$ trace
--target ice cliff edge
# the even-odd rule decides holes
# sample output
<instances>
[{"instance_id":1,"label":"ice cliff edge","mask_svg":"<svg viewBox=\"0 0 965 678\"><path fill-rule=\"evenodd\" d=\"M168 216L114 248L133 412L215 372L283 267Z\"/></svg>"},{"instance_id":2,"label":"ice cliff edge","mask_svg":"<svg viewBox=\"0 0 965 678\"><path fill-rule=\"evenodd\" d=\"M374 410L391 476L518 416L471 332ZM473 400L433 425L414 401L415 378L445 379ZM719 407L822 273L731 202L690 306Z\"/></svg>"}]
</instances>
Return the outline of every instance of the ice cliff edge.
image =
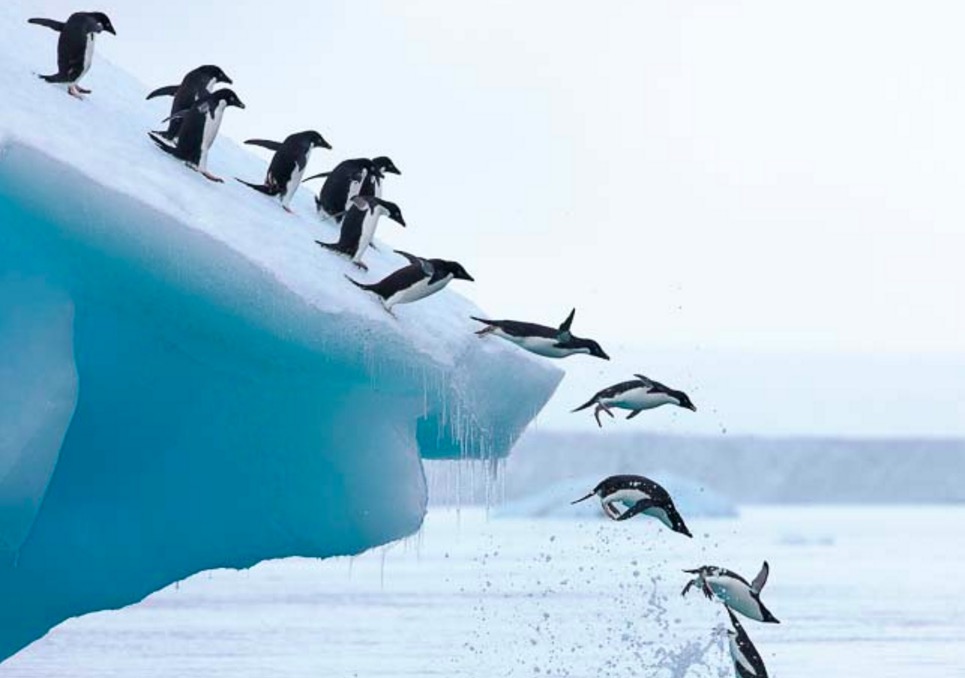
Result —
<instances>
[{"instance_id":1,"label":"ice cliff edge","mask_svg":"<svg viewBox=\"0 0 965 678\"><path fill-rule=\"evenodd\" d=\"M551 395L562 373L502 342L481 342L471 332L472 305L451 291L398 310L398 321L342 278L349 265L318 250L313 239L336 240L335 228L315 221L309 195L296 198L297 219L241 185L214 186L156 151L146 137L159 112L142 101L147 89L102 61L90 75L95 96L82 104L35 78L32 71L51 60L51 39L21 26L24 2L0 8L9 38L0 46L0 82L6 101L0 112L0 601L0 658L7 657L68 617L129 604L172 582L214 567L247 567L267 558L353 554L417 531L427 505L422 459L502 457ZM212 166L227 176L260 176L266 164L221 139L212 154ZM373 278L404 263L384 247L370 256Z\"/></svg>"}]
</instances>

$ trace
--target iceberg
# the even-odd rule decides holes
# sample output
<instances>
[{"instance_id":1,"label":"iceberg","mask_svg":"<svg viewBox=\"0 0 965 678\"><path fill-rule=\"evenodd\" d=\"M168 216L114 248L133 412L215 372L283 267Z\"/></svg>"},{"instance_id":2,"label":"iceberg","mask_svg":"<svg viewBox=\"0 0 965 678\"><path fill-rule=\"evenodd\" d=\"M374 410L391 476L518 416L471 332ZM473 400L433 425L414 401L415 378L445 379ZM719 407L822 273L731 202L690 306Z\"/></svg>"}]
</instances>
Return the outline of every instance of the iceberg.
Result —
<instances>
[{"instance_id":1,"label":"iceberg","mask_svg":"<svg viewBox=\"0 0 965 678\"><path fill-rule=\"evenodd\" d=\"M208 568L246 568L271 557L352 555L418 531L427 507L423 459L488 460L502 458L559 385L561 372L511 346L476 340L469 317L479 311L449 289L391 315L343 278L351 264L313 245L336 238L336 228L315 218L312 196L303 190L293 203L297 218L240 184L213 185L155 149L146 135L166 113L162 104L144 101L148 88L98 57L87 81L95 93L82 103L33 75L54 59L51 36L26 24L30 3L19 0L0 5L5 37L0 47L0 84L6 101L0 111L0 600L0 659L9 656L69 617L128 605L165 586ZM225 176L259 176L265 163L222 137L212 150L211 167ZM406 262L385 246L366 257L374 280Z\"/></svg>"}]
</instances>

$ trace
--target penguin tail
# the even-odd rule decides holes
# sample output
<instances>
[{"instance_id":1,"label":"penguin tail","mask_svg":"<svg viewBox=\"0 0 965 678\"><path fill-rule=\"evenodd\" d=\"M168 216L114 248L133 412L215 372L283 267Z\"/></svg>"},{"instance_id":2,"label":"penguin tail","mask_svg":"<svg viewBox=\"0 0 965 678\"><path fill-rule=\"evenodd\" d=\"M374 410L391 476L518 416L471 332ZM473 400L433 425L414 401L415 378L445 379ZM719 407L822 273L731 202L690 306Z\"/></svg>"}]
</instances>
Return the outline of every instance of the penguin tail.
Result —
<instances>
[{"instance_id":1,"label":"penguin tail","mask_svg":"<svg viewBox=\"0 0 965 678\"><path fill-rule=\"evenodd\" d=\"M67 76L59 73L55 74L49 75L38 75L39 78L51 84L65 83L69 82Z\"/></svg>"},{"instance_id":2,"label":"penguin tail","mask_svg":"<svg viewBox=\"0 0 965 678\"><path fill-rule=\"evenodd\" d=\"M247 182L239 178L236 178L237 181L249 187L266 195L275 196L278 194L278 190L274 187L263 184L256 184Z\"/></svg>"},{"instance_id":3,"label":"penguin tail","mask_svg":"<svg viewBox=\"0 0 965 678\"><path fill-rule=\"evenodd\" d=\"M328 243L316 240L316 244L325 249L341 254L345 255L349 255L350 253L343 250L339 243Z\"/></svg>"},{"instance_id":4,"label":"penguin tail","mask_svg":"<svg viewBox=\"0 0 965 678\"><path fill-rule=\"evenodd\" d=\"M159 88L148 94L146 98L148 100L159 97L170 96L174 97L180 87L177 85L172 85Z\"/></svg>"},{"instance_id":5,"label":"penguin tail","mask_svg":"<svg viewBox=\"0 0 965 678\"><path fill-rule=\"evenodd\" d=\"M355 280L349 276L345 274L345 278L354 285L360 289L367 291L371 291L372 286L365 284ZM318 243L323 246L328 246L323 243Z\"/></svg>"},{"instance_id":6,"label":"penguin tail","mask_svg":"<svg viewBox=\"0 0 965 678\"><path fill-rule=\"evenodd\" d=\"M570 505L574 505L582 502L594 496L596 494L593 492L591 492L586 495L574 501L570 502Z\"/></svg>"},{"instance_id":7,"label":"penguin tail","mask_svg":"<svg viewBox=\"0 0 965 678\"><path fill-rule=\"evenodd\" d=\"M571 409L571 413L575 413L586 409L594 405L597 401L595 395L594 397L582 405L572 410Z\"/></svg>"}]
</instances>

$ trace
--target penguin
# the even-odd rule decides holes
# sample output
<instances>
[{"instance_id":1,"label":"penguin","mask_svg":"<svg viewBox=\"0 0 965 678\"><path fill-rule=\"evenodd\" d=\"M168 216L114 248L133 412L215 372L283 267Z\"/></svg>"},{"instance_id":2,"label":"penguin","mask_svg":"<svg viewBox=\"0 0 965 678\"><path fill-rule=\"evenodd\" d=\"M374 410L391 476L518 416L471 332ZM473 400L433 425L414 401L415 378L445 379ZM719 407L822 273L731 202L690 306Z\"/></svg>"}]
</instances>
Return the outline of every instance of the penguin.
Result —
<instances>
[{"instance_id":1,"label":"penguin","mask_svg":"<svg viewBox=\"0 0 965 678\"><path fill-rule=\"evenodd\" d=\"M333 170L308 177L303 181L309 181L319 178L326 179L316 200L316 204L319 215L325 219L333 219L338 223L350 208L352 198L358 195L368 195L381 198L382 190L382 183L385 173L402 174L391 160L384 155L373 159L359 158L342 161Z\"/></svg>"},{"instance_id":2,"label":"penguin","mask_svg":"<svg viewBox=\"0 0 965 678\"><path fill-rule=\"evenodd\" d=\"M612 520L623 521L639 514L643 514L657 519L673 531L692 538L692 535L676 508L668 492L659 484L645 477L636 475L615 475L602 480L590 493L572 502L572 506L595 496L599 497L604 511ZM628 508L622 512L617 509L616 504L622 504Z\"/></svg>"},{"instance_id":3,"label":"penguin","mask_svg":"<svg viewBox=\"0 0 965 678\"><path fill-rule=\"evenodd\" d=\"M223 184L223 180L207 171L207 155L220 127L225 110L229 107L246 108L235 92L229 89L222 89L202 97L188 109L174 114L171 118L179 118L183 120L176 145L172 146L164 139L151 132L149 136L161 150L183 161L191 168L199 172L208 179Z\"/></svg>"},{"instance_id":4,"label":"penguin","mask_svg":"<svg viewBox=\"0 0 965 678\"><path fill-rule=\"evenodd\" d=\"M455 279L470 281L475 281L458 262L436 259L425 259L399 252L410 261L408 265L394 272L379 282L372 284L363 284L346 275L350 282L361 289L375 294L381 298L384 308L391 314L395 305L415 302L440 291L451 281Z\"/></svg>"},{"instance_id":5,"label":"penguin","mask_svg":"<svg viewBox=\"0 0 965 678\"><path fill-rule=\"evenodd\" d=\"M301 183L303 174L314 148L331 149L331 145L317 132L311 130L290 135L282 143L258 139L245 140L245 144L259 146L275 152L268 169L264 183L260 185L237 179L242 183L269 196L279 196L283 209L292 214L290 203Z\"/></svg>"},{"instance_id":6,"label":"penguin","mask_svg":"<svg viewBox=\"0 0 965 678\"><path fill-rule=\"evenodd\" d=\"M43 18L30 18L28 23L49 28L60 33L57 49L58 73L51 75L40 75L39 77L49 83L67 84L67 93L82 100L84 95L92 92L77 85L78 81L91 69L96 35L105 31L117 35L112 23L104 12L78 12L73 14L64 22Z\"/></svg>"},{"instance_id":7,"label":"penguin","mask_svg":"<svg viewBox=\"0 0 965 678\"><path fill-rule=\"evenodd\" d=\"M157 89L148 94L147 100L164 96L173 96L171 115L190 108L197 100L213 91L216 84L222 83L230 85L234 83L221 68L215 65L203 65L187 73L182 80L181 84L163 87ZM176 144L178 133L183 122L181 118L173 118L169 122L168 130L154 133L158 138L169 141L172 146Z\"/></svg>"},{"instance_id":8,"label":"penguin","mask_svg":"<svg viewBox=\"0 0 965 678\"><path fill-rule=\"evenodd\" d=\"M335 251L350 257L356 266L364 270L369 269L362 261L362 257L372 241L380 216L387 216L404 227L406 226L399 207L394 203L371 196L359 196L352 198L352 204L341 222L341 234L338 243L327 243L320 241L314 241L321 247Z\"/></svg>"},{"instance_id":9,"label":"penguin","mask_svg":"<svg viewBox=\"0 0 965 678\"><path fill-rule=\"evenodd\" d=\"M599 416L602 411L614 418L611 408L631 410L626 419L632 419L643 411L667 404L671 404L696 412L696 408L685 393L668 387L639 374L635 374L636 380L623 382L607 388L597 393L587 402L571 411L578 412L588 408L595 404L594 418L602 429L602 423Z\"/></svg>"},{"instance_id":10,"label":"penguin","mask_svg":"<svg viewBox=\"0 0 965 678\"><path fill-rule=\"evenodd\" d=\"M586 354L606 360L610 359L596 341L576 337L571 332L571 326L576 313L574 308L565 321L557 329L532 323L508 320L489 320L473 316L470 318L487 326L475 333L480 337L490 334L504 339L532 353L551 358L564 358L579 354Z\"/></svg>"},{"instance_id":11,"label":"penguin","mask_svg":"<svg viewBox=\"0 0 965 678\"><path fill-rule=\"evenodd\" d=\"M726 608L733 628L727 630L730 651L735 667L735 671L738 678L768 678L767 670L759 653L746 632L732 611Z\"/></svg>"},{"instance_id":12,"label":"penguin","mask_svg":"<svg viewBox=\"0 0 965 678\"><path fill-rule=\"evenodd\" d=\"M754 620L767 623L780 623L760 600L760 594L766 584L769 573L769 565L765 560L760 571L751 583L732 571L714 566L705 566L692 570L684 570L685 573L698 575L688 582L680 594L685 596L692 586L698 586L708 599L716 598L724 603L726 607Z\"/></svg>"}]
</instances>

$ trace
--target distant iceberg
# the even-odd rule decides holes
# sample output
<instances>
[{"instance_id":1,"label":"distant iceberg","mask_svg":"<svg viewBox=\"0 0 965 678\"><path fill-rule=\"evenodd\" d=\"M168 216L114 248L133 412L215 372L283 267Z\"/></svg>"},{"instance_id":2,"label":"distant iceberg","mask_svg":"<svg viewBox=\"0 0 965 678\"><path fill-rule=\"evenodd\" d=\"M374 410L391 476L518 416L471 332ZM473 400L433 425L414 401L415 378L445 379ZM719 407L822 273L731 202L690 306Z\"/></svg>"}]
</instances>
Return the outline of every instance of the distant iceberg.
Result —
<instances>
[{"instance_id":1,"label":"distant iceberg","mask_svg":"<svg viewBox=\"0 0 965 678\"><path fill-rule=\"evenodd\" d=\"M295 199L296 218L239 184L213 185L156 150L145 134L167 112L143 99L148 89L99 59L91 73L92 98L80 103L33 75L53 61L54 40L25 23L31 4L20 0L1 5L0 83L5 97L0 113L0 601L0 658L9 656L69 616L128 605L173 582L208 568L250 566L266 558L354 554L417 531L427 507L422 460L502 457L556 388L562 373L506 344L477 341L469 316L477 309L450 291L397 311L398 321L343 279L351 265L316 248L314 239L334 240L335 228L316 221L311 196L304 192ZM264 163L221 138L212 151L211 168L227 177L263 174ZM384 246L369 257L373 280L405 262Z\"/></svg>"},{"instance_id":2,"label":"distant iceberg","mask_svg":"<svg viewBox=\"0 0 965 678\"><path fill-rule=\"evenodd\" d=\"M603 478L599 476L589 476L559 481L525 496L508 502L494 509L494 517L503 518L607 519L596 499L572 506L572 501L583 496L599 483ZM662 485L670 494L676 507L685 520L696 517L734 517L738 515L738 509L734 502L722 495L709 489L697 482L672 473L658 472L647 476Z\"/></svg>"}]
</instances>

